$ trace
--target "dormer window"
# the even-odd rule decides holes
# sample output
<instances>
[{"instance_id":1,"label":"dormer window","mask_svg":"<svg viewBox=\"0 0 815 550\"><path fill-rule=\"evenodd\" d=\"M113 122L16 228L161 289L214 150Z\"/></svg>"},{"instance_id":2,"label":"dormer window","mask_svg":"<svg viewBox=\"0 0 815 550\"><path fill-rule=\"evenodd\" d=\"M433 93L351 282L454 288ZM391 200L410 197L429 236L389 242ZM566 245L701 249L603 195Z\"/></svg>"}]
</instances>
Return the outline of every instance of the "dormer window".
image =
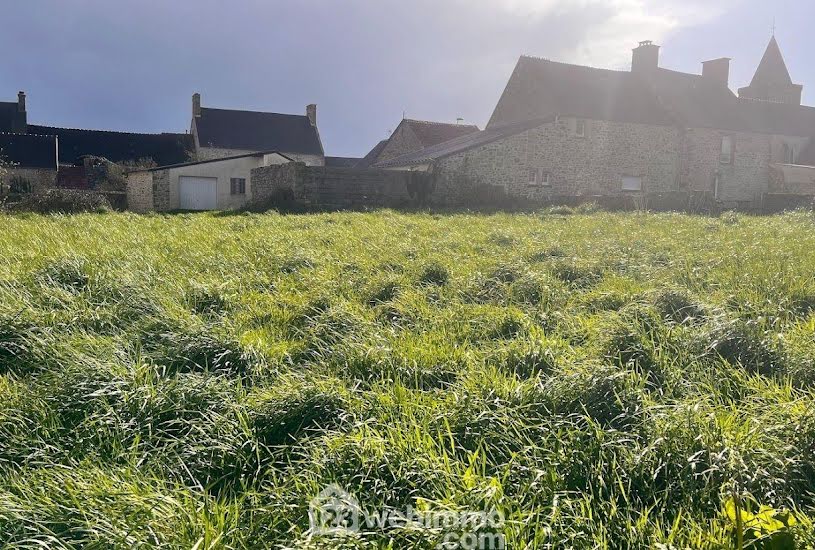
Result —
<instances>
[{"instance_id":1,"label":"dormer window","mask_svg":"<svg viewBox=\"0 0 815 550\"><path fill-rule=\"evenodd\" d=\"M576 137L586 137L586 121L583 119L576 119L575 126L575 133Z\"/></svg>"}]
</instances>

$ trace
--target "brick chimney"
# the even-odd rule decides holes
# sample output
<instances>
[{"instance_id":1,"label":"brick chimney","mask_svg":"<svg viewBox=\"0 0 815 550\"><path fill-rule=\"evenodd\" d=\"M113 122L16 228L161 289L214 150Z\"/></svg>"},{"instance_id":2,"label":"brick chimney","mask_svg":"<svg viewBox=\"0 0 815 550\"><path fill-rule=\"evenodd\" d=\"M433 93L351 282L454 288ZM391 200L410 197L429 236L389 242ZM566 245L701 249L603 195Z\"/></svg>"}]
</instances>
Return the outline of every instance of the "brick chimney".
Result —
<instances>
[{"instance_id":1,"label":"brick chimney","mask_svg":"<svg viewBox=\"0 0 815 550\"><path fill-rule=\"evenodd\" d=\"M730 58L722 58L703 62L703 78L708 81L725 86L729 86Z\"/></svg>"},{"instance_id":2,"label":"brick chimney","mask_svg":"<svg viewBox=\"0 0 815 550\"><path fill-rule=\"evenodd\" d=\"M631 71L634 73L645 73L656 70L659 65L659 57L660 47L656 45L651 41L644 41L639 43L639 46L633 50L632 65Z\"/></svg>"},{"instance_id":3,"label":"brick chimney","mask_svg":"<svg viewBox=\"0 0 815 550\"><path fill-rule=\"evenodd\" d=\"M194 93L192 97L192 113L194 118L198 118L201 117L201 93Z\"/></svg>"},{"instance_id":4,"label":"brick chimney","mask_svg":"<svg viewBox=\"0 0 815 550\"><path fill-rule=\"evenodd\" d=\"M18 94L18 112L21 113L25 113L26 111L26 95L24 91L20 91Z\"/></svg>"},{"instance_id":5,"label":"brick chimney","mask_svg":"<svg viewBox=\"0 0 815 550\"><path fill-rule=\"evenodd\" d=\"M306 108L306 114L312 126L317 126L317 104L309 104Z\"/></svg>"}]
</instances>

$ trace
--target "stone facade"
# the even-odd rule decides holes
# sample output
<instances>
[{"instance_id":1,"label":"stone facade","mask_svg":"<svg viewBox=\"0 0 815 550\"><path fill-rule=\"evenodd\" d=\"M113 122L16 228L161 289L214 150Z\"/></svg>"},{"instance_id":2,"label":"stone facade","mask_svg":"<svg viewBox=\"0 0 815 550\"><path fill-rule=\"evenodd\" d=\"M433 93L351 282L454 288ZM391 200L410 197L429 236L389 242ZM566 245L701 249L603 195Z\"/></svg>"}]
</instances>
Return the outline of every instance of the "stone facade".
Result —
<instances>
[{"instance_id":1,"label":"stone facade","mask_svg":"<svg viewBox=\"0 0 815 550\"><path fill-rule=\"evenodd\" d=\"M292 163L283 165L263 167L252 170L252 179L255 190L255 198L258 204L273 201L276 196L285 197L304 207L319 209L354 209L390 207L399 208L423 203L431 190L428 175L418 173L377 170L363 170L348 168L307 167L301 163Z\"/></svg>"},{"instance_id":2,"label":"stone facade","mask_svg":"<svg viewBox=\"0 0 815 550\"><path fill-rule=\"evenodd\" d=\"M777 193L815 196L815 167L784 164L772 164L770 167L770 193Z\"/></svg>"},{"instance_id":3,"label":"stone facade","mask_svg":"<svg viewBox=\"0 0 815 550\"><path fill-rule=\"evenodd\" d=\"M436 184L436 198L442 202L453 204L465 201L470 190L475 186L490 185L503 188L510 196L535 200L545 200L557 196L603 195L624 193L622 186L624 176L641 178L643 192L666 192L678 189L679 173L679 132L676 128L601 121L585 121L585 135L578 136L576 118L562 118L557 121L475 148L438 160L433 167ZM548 182L534 180L533 172L545 175Z\"/></svg>"},{"instance_id":4,"label":"stone facade","mask_svg":"<svg viewBox=\"0 0 815 550\"><path fill-rule=\"evenodd\" d=\"M408 153L420 150L424 147L409 125L405 124L401 124L390 138L387 144L377 158L377 162L384 162Z\"/></svg>"}]
</instances>

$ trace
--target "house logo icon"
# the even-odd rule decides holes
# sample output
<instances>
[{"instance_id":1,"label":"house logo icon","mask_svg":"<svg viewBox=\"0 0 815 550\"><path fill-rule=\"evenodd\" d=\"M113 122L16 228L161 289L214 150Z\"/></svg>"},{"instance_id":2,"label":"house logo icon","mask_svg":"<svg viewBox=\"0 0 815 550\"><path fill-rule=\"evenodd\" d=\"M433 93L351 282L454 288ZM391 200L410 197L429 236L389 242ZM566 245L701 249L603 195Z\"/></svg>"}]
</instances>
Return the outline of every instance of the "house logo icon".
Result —
<instances>
[{"instance_id":1,"label":"house logo icon","mask_svg":"<svg viewBox=\"0 0 815 550\"><path fill-rule=\"evenodd\" d=\"M340 535L359 532L362 512L358 500L352 495L337 485L332 484L328 486L312 499L309 505L309 517L310 527L309 532L311 536Z\"/></svg>"}]
</instances>

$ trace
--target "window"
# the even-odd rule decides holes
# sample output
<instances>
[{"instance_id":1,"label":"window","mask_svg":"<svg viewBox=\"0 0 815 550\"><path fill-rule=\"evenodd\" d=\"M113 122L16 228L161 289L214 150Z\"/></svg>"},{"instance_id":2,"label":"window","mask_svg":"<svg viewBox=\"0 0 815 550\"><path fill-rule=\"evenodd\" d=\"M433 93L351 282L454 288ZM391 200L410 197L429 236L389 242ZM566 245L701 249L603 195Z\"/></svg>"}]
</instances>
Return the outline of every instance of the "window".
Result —
<instances>
[{"instance_id":1,"label":"window","mask_svg":"<svg viewBox=\"0 0 815 550\"><path fill-rule=\"evenodd\" d=\"M534 168L529 170L529 186L536 186L551 187L551 175L543 169L539 168Z\"/></svg>"},{"instance_id":2,"label":"window","mask_svg":"<svg viewBox=\"0 0 815 550\"><path fill-rule=\"evenodd\" d=\"M734 140L733 136L723 136L721 141L720 162L722 164L732 164L734 155Z\"/></svg>"},{"instance_id":3,"label":"window","mask_svg":"<svg viewBox=\"0 0 815 550\"><path fill-rule=\"evenodd\" d=\"M642 178L633 176L623 176L622 181L622 191L642 191Z\"/></svg>"},{"instance_id":4,"label":"window","mask_svg":"<svg viewBox=\"0 0 815 550\"><path fill-rule=\"evenodd\" d=\"M586 137L586 121L582 119L577 119L575 126L575 135L578 137Z\"/></svg>"},{"instance_id":5,"label":"window","mask_svg":"<svg viewBox=\"0 0 815 550\"><path fill-rule=\"evenodd\" d=\"M242 195L246 193L246 179L242 178L231 178L231 195Z\"/></svg>"},{"instance_id":6,"label":"window","mask_svg":"<svg viewBox=\"0 0 815 550\"><path fill-rule=\"evenodd\" d=\"M794 145L785 142L783 149L784 149L784 163L789 164L796 164L796 149Z\"/></svg>"}]
</instances>

